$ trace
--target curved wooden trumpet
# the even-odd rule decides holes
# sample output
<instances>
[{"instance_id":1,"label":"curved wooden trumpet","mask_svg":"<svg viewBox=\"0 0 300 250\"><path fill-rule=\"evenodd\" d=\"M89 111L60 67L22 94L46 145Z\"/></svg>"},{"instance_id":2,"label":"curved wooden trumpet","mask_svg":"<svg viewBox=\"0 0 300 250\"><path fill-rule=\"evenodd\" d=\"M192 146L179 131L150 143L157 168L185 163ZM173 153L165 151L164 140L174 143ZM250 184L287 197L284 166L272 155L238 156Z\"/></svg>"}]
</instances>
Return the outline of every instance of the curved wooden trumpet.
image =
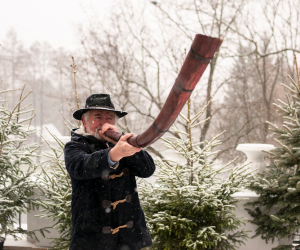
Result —
<instances>
[{"instance_id":1,"label":"curved wooden trumpet","mask_svg":"<svg viewBox=\"0 0 300 250\"><path fill-rule=\"evenodd\" d=\"M178 76L164 105L158 116L150 127L143 133L137 136L134 136L128 139L128 143L136 147L145 147L153 143L160 138L163 134L167 132L179 114L201 77L210 61L222 43L221 39L205 36L197 33L193 42L190 50L186 58ZM117 142L123 134L114 131L108 130L104 134Z\"/></svg>"}]
</instances>

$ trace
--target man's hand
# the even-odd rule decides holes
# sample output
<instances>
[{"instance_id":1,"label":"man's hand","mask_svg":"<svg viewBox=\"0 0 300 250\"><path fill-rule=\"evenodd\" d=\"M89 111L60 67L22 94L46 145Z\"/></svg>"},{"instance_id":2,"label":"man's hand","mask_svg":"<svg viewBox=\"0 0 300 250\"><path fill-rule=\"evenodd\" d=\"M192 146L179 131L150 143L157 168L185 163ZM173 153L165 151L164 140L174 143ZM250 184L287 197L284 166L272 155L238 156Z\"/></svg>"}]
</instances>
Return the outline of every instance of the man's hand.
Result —
<instances>
[{"instance_id":1,"label":"man's hand","mask_svg":"<svg viewBox=\"0 0 300 250\"><path fill-rule=\"evenodd\" d=\"M128 139L134 135L131 133L122 136L115 146L115 147L110 150L110 156L111 160L115 162L118 161L124 157L131 156L140 151L141 151L142 148L138 148L131 145L127 142Z\"/></svg>"},{"instance_id":2,"label":"man's hand","mask_svg":"<svg viewBox=\"0 0 300 250\"><path fill-rule=\"evenodd\" d=\"M116 145L117 143L117 142L104 135L104 133L108 130L112 130L117 132L117 130L116 126L106 123L104 124L103 125L100 131L99 132L99 133L101 136L102 137L107 141L108 141Z\"/></svg>"}]
</instances>

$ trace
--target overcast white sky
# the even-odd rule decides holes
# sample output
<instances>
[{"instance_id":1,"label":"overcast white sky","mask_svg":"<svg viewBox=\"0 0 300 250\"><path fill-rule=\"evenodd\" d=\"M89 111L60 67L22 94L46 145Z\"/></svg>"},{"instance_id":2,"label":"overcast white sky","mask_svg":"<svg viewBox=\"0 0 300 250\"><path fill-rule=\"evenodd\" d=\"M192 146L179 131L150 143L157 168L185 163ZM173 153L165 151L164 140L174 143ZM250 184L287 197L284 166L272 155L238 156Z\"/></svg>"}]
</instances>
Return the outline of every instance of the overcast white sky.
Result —
<instances>
[{"instance_id":1,"label":"overcast white sky","mask_svg":"<svg viewBox=\"0 0 300 250\"><path fill-rule=\"evenodd\" d=\"M33 42L38 41L42 42L46 41L55 48L64 47L73 50L78 46L78 41L75 34L75 30L76 24L85 22L86 18L85 10L95 12L104 17L108 11L113 0L31 0L0 0L0 41L5 38L7 32L12 27L16 30L19 40L23 41L26 46L30 46Z\"/></svg>"}]
</instances>

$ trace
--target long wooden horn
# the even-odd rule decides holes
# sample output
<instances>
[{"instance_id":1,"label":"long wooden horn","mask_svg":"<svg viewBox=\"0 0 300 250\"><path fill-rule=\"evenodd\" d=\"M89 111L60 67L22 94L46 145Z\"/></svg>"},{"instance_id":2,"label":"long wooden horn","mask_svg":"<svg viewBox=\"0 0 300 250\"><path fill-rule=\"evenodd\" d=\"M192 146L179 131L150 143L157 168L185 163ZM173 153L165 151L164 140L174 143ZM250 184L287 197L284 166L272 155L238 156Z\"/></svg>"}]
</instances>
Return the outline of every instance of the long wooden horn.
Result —
<instances>
[{"instance_id":1,"label":"long wooden horn","mask_svg":"<svg viewBox=\"0 0 300 250\"><path fill-rule=\"evenodd\" d=\"M136 147L145 147L153 143L160 138L163 134L167 132L176 119L201 77L210 61L222 43L222 39L205 36L197 33L193 42L190 50L186 58L178 76L164 105L158 116L150 127L144 132L138 136L134 136L128 139L128 143ZM120 133L109 130L104 134L113 140L118 141L122 135Z\"/></svg>"}]
</instances>

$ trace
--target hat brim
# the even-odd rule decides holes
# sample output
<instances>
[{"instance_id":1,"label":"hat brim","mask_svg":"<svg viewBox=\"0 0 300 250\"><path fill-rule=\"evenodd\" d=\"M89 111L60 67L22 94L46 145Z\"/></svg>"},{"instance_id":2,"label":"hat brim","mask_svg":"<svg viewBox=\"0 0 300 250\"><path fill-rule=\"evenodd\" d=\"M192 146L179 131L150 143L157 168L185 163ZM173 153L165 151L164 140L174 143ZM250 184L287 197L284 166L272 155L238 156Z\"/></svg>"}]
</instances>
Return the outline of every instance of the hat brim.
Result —
<instances>
[{"instance_id":1,"label":"hat brim","mask_svg":"<svg viewBox=\"0 0 300 250\"><path fill-rule=\"evenodd\" d=\"M92 108L88 108L80 109L78 110L73 113L73 117L77 120L81 120L83 114L91 110L106 110L114 112L119 118L121 118L127 115L129 113L125 111L120 111L116 110L103 107L90 107Z\"/></svg>"}]
</instances>

